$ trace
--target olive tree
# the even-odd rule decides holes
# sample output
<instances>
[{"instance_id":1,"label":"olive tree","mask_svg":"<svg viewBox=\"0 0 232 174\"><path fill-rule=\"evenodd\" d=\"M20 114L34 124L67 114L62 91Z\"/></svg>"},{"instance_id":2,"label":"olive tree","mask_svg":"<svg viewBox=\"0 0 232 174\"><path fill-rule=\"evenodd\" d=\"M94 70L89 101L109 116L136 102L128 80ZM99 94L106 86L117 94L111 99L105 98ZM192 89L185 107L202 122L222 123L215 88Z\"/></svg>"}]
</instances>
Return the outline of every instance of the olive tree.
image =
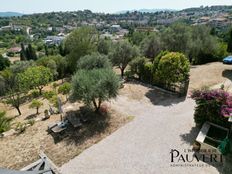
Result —
<instances>
[{"instance_id":1,"label":"olive tree","mask_svg":"<svg viewBox=\"0 0 232 174\"><path fill-rule=\"evenodd\" d=\"M95 69L91 70L80 70L72 77L72 81L71 100L76 100L83 101L87 106L93 105L96 111L99 111L101 105L103 101L108 100L117 96L119 87L120 86L119 79L115 73L110 69Z\"/></svg>"},{"instance_id":2,"label":"olive tree","mask_svg":"<svg viewBox=\"0 0 232 174\"><path fill-rule=\"evenodd\" d=\"M121 76L123 79L124 73L124 71L131 60L139 56L139 51L137 47L132 45L127 41L121 41L117 43L116 44L114 49L110 55L110 57L112 61L113 65L118 66L120 68L121 72Z\"/></svg>"},{"instance_id":3,"label":"olive tree","mask_svg":"<svg viewBox=\"0 0 232 174\"><path fill-rule=\"evenodd\" d=\"M97 68L95 69L104 68L111 68L111 64L108 58L107 57L107 56L99 54L100 53L92 53L94 54L83 56L85 57L81 57L77 63L77 70L84 69L89 70L93 69Z\"/></svg>"},{"instance_id":4,"label":"olive tree","mask_svg":"<svg viewBox=\"0 0 232 174\"><path fill-rule=\"evenodd\" d=\"M142 42L141 45L141 51L145 57L149 58L154 59L155 55L156 57L162 49L163 48L162 45L161 39L159 35L157 34L152 34L146 37L145 38Z\"/></svg>"}]
</instances>

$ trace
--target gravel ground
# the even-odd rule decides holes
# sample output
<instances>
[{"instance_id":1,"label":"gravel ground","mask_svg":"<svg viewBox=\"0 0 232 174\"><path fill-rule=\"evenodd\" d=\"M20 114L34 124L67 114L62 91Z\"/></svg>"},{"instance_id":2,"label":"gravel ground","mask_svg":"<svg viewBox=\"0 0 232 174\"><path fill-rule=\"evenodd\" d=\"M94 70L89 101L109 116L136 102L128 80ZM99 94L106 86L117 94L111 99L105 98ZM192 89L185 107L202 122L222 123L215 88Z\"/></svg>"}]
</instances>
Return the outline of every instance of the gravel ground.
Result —
<instances>
[{"instance_id":1,"label":"gravel ground","mask_svg":"<svg viewBox=\"0 0 232 174\"><path fill-rule=\"evenodd\" d=\"M120 95L116 100L111 103L114 108L119 111L136 117L134 120L118 130L97 144L91 147L64 165L60 169L63 174L122 174L170 174L183 174L187 173L192 174L198 173L199 174L218 174L219 172L217 168L211 166L197 167L171 167L171 158L170 153L171 149L177 149L182 152L185 149L192 149L191 145L195 138L199 130L194 127L193 115L194 109L194 101L190 99L182 99L161 95L158 91L144 87L140 85L134 85L140 92L145 90L145 94L143 97L135 98L131 97L131 95ZM131 87L129 83L129 88L127 84L125 89L130 89ZM197 164L206 165L202 162L198 162Z\"/></svg>"}]
</instances>

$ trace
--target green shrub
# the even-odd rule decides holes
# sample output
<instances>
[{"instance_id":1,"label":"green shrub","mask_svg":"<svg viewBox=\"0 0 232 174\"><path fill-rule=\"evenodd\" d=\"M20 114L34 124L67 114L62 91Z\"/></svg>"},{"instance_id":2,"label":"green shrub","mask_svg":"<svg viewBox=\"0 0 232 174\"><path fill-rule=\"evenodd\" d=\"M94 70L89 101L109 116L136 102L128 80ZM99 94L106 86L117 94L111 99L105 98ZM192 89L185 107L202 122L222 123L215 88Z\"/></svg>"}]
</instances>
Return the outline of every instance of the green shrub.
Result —
<instances>
[{"instance_id":1,"label":"green shrub","mask_svg":"<svg viewBox=\"0 0 232 174\"><path fill-rule=\"evenodd\" d=\"M184 54L176 52L170 52L161 57L154 75L156 76L155 79L159 79L159 83L160 81L161 83L169 86L176 83L182 82L188 79L189 76L190 66L189 60L186 58Z\"/></svg>"},{"instance_id":2,"label":"green shrub","mask_svg":"<svg viewBox=\"0 0 232 174\"><path fill-rule=\"evenodd\" d=\"M19 133L23 133L26 129L26 125L28 124L19 122L16 124L15 130L19 132Z\"/></svg>"},{"instance_id":3,"label":"green shrub","mask_svg":"<svg viewBox=\"0 0 232 174\"><path fill-rule=\"evenodd\" d=\"M47 91L43 93L43 97L48 100L50 100L52 97L57 95L58 94L54 91Z\"/></svg>"},{"instance_id":4,"label":"green shrub","mask_svg":"<svg viewBox=\"0 0 232 174\"><path fill-rule=\"evenodd\" d=\"M141 80L141 76L144 75L141 73L144 73L144 65L148 60L146 58L142 57L139 57L134 59L129 63L131 72L133 75L137 75L140 80Z\"/></svg>"},{"instance_id":5,"label":"green shrub","mask_svg":"<svg viewBox=\"0 0 232 174\"><path fill-rule=\"evenodd\" d=\"M153 64L150 62L146 62L148 63L145 63L141 73L141 80L143 81L151 84L153 80L153 72L152 74L153 70Z\"/></svg>"},{"instance_id":6,"label":"green shrub","mask_svg":"<svg viewBox=\"0 0 232 174\"><path fill-rule=\"evenodd\" d=\"M36 98L40 96L40 94L38 90L33 90L31 93L32 98Z\"/></svg>"},{"instance_id":7,"label":"green shrub","mask_svg":"<svg viewBox=\"0 0 232 174\"><path fill-rule=\"evenodd\" d=\"M35 124L35 120L33 119L29 119L31 120L28 120L27 124L29 124L31 126Z\"/></svg>"},{"instance_id":8,"label":"green shrub","mask_svg":"<svg viewBox=\"0 0 232 174\"><path fill-rule=\"evenodd\" d=\"M10 129L10 125L11 119L10 119L5 116L7 114L4 112L0 112L0 133L4 132Z\"/></svg>"}]
</instances>

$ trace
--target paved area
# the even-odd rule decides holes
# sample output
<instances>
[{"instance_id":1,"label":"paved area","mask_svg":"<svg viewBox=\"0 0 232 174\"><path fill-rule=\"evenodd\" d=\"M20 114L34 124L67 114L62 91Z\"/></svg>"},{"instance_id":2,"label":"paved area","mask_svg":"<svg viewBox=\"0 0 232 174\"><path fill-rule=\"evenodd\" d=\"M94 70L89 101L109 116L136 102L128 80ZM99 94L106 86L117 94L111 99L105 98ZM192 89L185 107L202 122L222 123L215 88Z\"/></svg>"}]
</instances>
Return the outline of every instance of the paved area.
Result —
<instances>
[{"instance_id":1,"label":"paved area","mask_svg":"<svg viewBox=\"0 0 232 174\"><path fill-rule=\"evenodd\" d=\"M78 156L62 166L60 169L63 174L186 174L218 174L219 172L217 168L211 166L195 167L171 167L171 157L170 153L171 149L176 149L182 152L186 149L192 149L191 144L199 131L194 128L193 114L195 102L188 98L186 100L172 97L163 100L155 104L145 96L140 100L132 100L125 96L121 95L112 103L113 107L129 115L135 116L135 119L106 138L97 144L86 150ZM202 162L194 162L190 164L206 165Z\"/></svg>"}]
</instances>

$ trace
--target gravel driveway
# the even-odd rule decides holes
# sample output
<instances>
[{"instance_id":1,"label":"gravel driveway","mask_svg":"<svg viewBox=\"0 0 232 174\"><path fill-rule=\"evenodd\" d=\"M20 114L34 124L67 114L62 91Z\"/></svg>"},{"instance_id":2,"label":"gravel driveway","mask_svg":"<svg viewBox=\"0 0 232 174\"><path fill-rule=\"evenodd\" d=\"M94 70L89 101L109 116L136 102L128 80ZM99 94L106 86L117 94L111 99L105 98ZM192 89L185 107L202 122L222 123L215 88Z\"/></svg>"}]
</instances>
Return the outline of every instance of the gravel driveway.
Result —
<instances>
[{"instance_id":1,"label":"gravel driveway","mask_svg":"<svg viewBox=\"0 0 232 174\"><path fill-rule=\"evenodd\" d=\"M60 171L64 174L183 174L187 173L190 174L218 174L219 172L217 168L211 166L195 167L171 167L171 158L170 153L171 149L177 149L181 152L185 149L192 149L191 144L199 131L194 126L193 118L194 106L194 101L188 98L186 100L168 96L162 96L159 102L153 102L156 98L156 97L160 99L159 91L153 90L146 88L150 92L150 96L146 95L141 99L139 100L132 99L124 95L120 95L116 100L112 102L112 107L130 115L135 116L135 119L106 138L97 144L86 150L78 156L62 166ZM206 165L202 162L194 162L190 164Z\"/></svg>"}]
</instances>

